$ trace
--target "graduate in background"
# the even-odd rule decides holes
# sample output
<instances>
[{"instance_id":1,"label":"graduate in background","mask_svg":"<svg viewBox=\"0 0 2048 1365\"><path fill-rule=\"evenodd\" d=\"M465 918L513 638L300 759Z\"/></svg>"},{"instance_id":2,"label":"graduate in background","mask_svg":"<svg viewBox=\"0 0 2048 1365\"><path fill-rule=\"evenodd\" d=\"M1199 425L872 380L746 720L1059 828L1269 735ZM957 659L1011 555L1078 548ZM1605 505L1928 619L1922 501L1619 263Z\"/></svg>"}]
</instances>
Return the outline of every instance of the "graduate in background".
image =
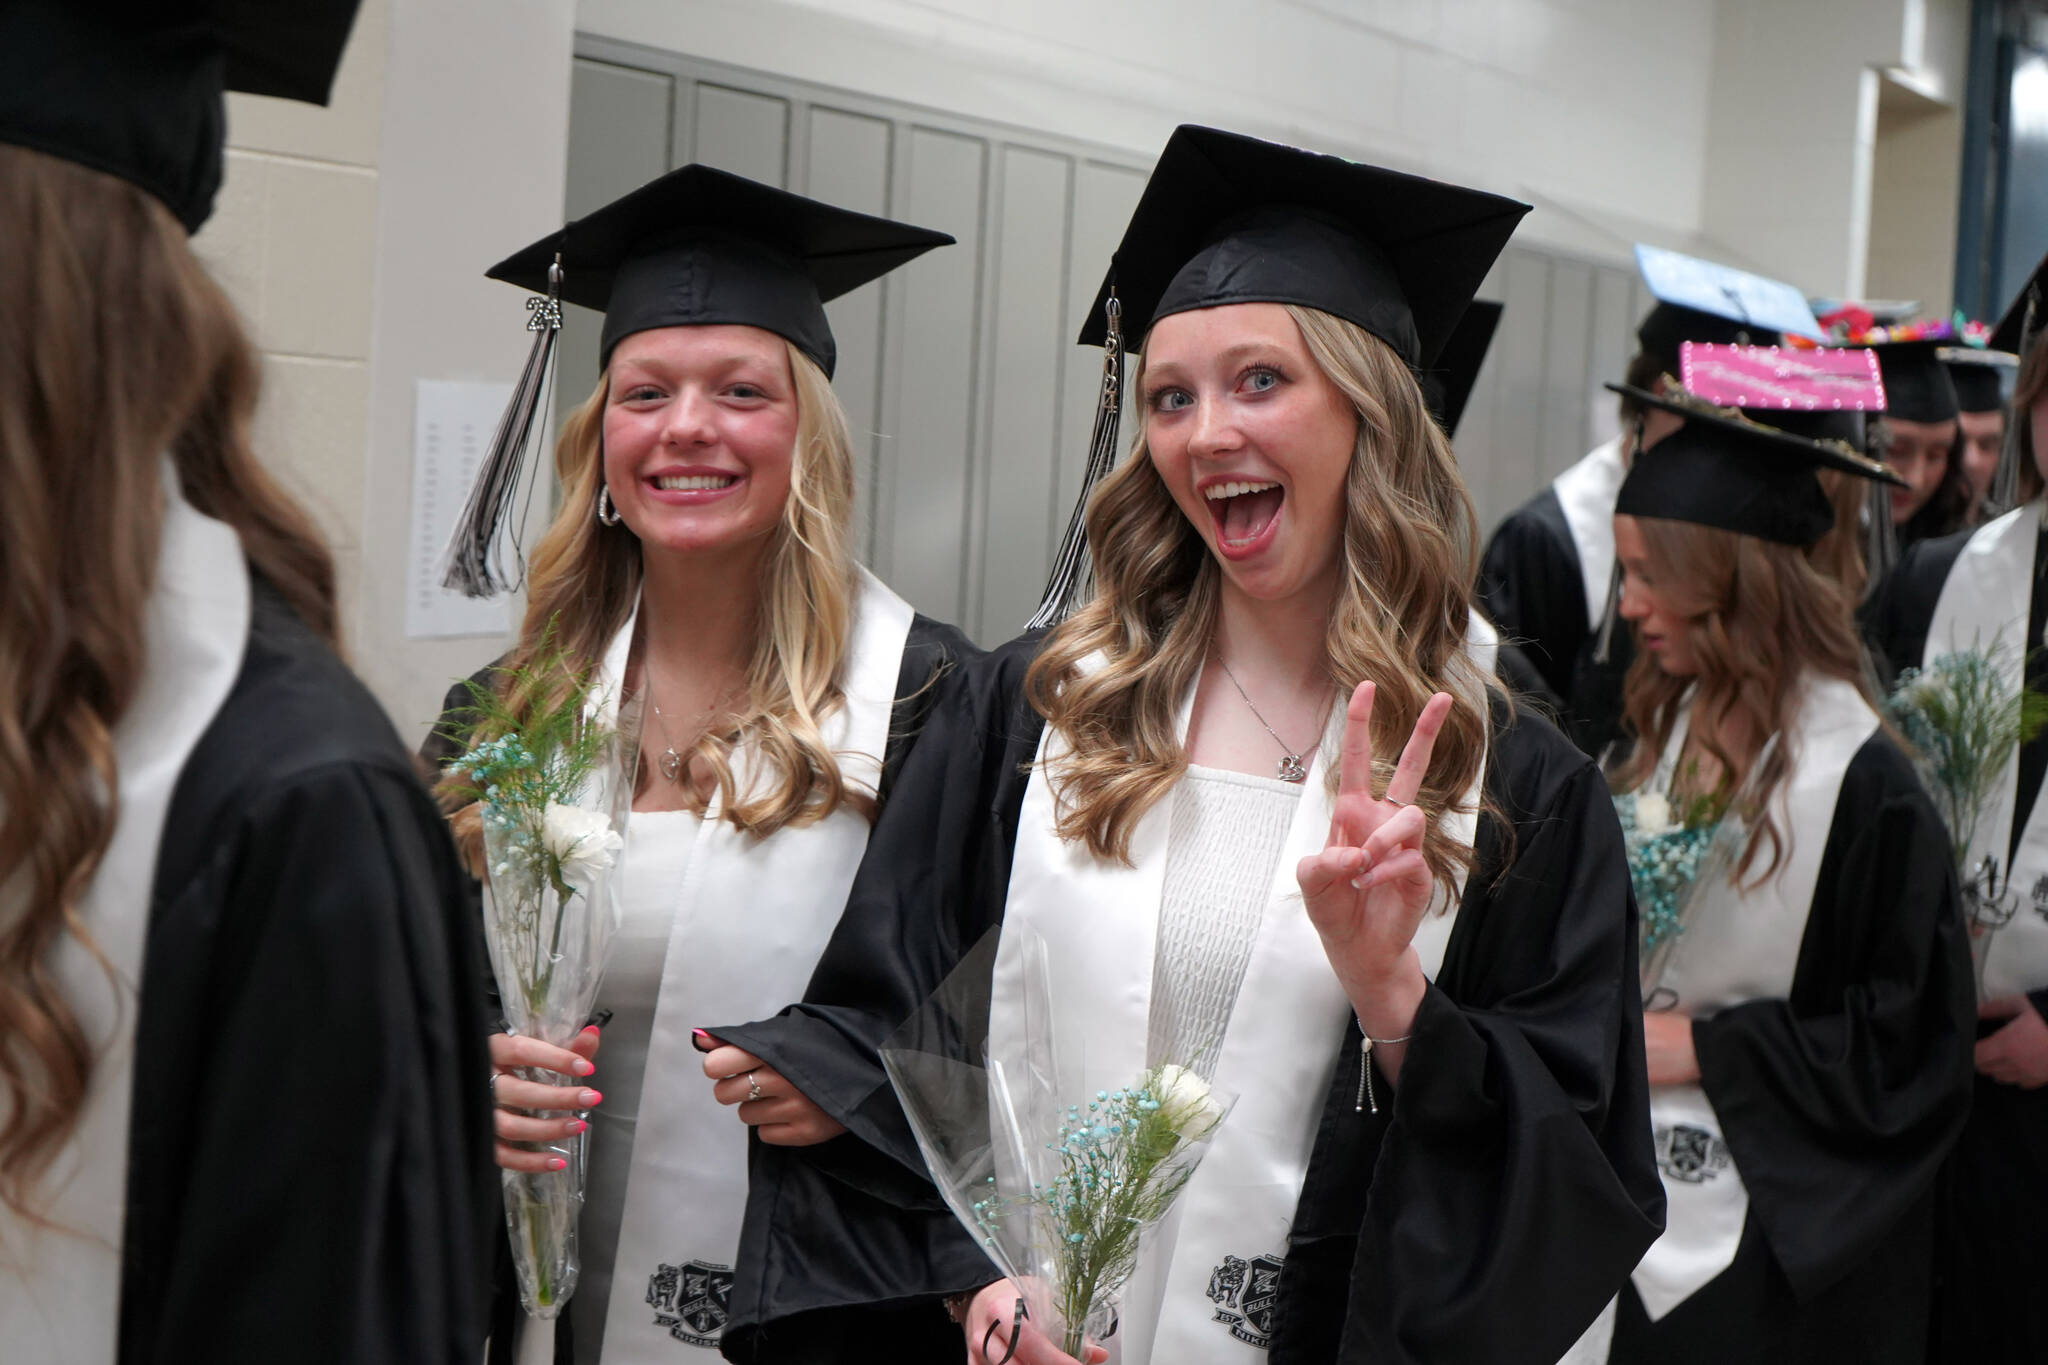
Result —
<instances>
[{"instance_id":1,"label":"graduate in background","mask_svg":"<svg viewBox=\"0 0 2048 1365\"><path fill-rule=\"evenodd\" d=\"M1587 1360L1605 1353L1600 1313L1659 1227L1659 1192L1647 1146L1632 904L1615 821L1599 772L1544 720L1514 708L1490 677L1491 632L1468 606L1476 536L1469 499L1417 383L1526 208L1508 200L1209 129L1183 127L1169 140L1118 249L1084 342L1118 342L1102 310L1112 297L1142 354L1142 439L1087 502L1094 590L1061 625L1023 637L950 678L883 817L805 1004L776 1019L719 1031L775 1065L850 1131L754 1171L732 1356L779 1361L778 1333L806 1319L838 1347L805 1360L889 1358L893 1343L861 1333L853 1305L950 1301L976 1365L1005 1357L1014 1295L936 1197L875 1050L984 935L1001 925L999 964L1032 932L1048 945L1062 1037L1085 1038L1088 1075L1124 1079L1180 1043L1221 1038L1204 1063L1239 1100L1125 1299L1114 1343L1123 1362L1556 1362L1581 1339ZM1027 1322L1015 1360L1065 1359ZM991 1035L1025 1025L999 994Z\"/></svg>"},{"instance_id":2,"label":"graduate in background","mask_svg":"<svg viewBox=\"0 0 2048 1365\"><path fill-rule=\"evenodd\" d=\"M2048 1278L2048 1255L2039 1233L2048 1222L2048 974L2048 803L2040 799L2048 764L2048 734L2020 745L1967 857L1973 867L1984 855L1994 858L2014 914L1981 947L1975 1089L1968 1126L1945 1174L1939 1249L1936 1322L1928 1354L1929 1362L2048 1359L2048 1312L2038 1289ZM2003 643L2029 690L2048 691L2048 652L2041 645L2048 622L2048 554L2039 487L2048 463L2048 350L2038 339L2048 261L2043 262L1994 335L1994 346L2023 348L2013 400L2013 454L2036 472L2034 498L1977 528L1910 548L1872 603L1866 629L1897 667L1925 666L1944 653ZM2017 469L2000 473L2016 485Z\"/></svg>"},{"instance_id":3,"label":"graduate in background","mask_svg":"<svg viewBox=\"0 0 2048 1365\"><path fill-rule=\"evenodd\" d=\"M1970 493L1969 524L1974 525L1997 513L1991 507L1994 478L2000 465L2006 433L2007 414L2004 384L2018 361L2012 353L1972 347L1945 347L1937 353L1949 374L1957 396L1959 433L1959 462ZM2037 474L2025 467L2019 471L2026 484L2016 501L2030 501Z\"/></svg>"},{"instance_id":4,"label":"graduate in background","mask_svg":"<svg viewBox=\"0 0 2048 1365\"><path fill-rule=\"evenodd\" d=\"M264 472L248 442L259 365L232 307L186 241L209 214L223 167L223 86L324 104L356 5L222 6L173 0L111 20L102 8L31 1L0 7L0 682L0 1355L67 1365L381 1361L473 1365L482 1350L481 1280L498 1198L489 1158L482 1004L462 874L435 807L381 709L337 658L333 561L309 519Z\"/></svg>"},{"instance_id":5,"label":"graduate in background","mask_svg":"<svg viewBox=\"0 0 2048 1365\"><path fill-rule=\"evenodd\" d=\"M1890 490L1891 518L1901 552L1920 541L1949 535L1971 520L1971 487L1964 468L1957 393L1948 368L1938 357L1944 346L1930 339L1879 343L1868 347L1878 357L1886 396L1885 415L1880 425L1875 454L1905 483Z\"/></svg>"},{"instance_id":6,"label":"graduate in background","mask_svg":"<svg viewBox=\"0 0 2048 1365\"><path fill-rule=\"evenodd\" d=\"M1596 758L1619 736L1620 685L1631 658L1628 634L1611 622L1614 584L1613 505L1640 427L1653 438L1669 428L1669 418L1624 396L1620 403L1620 433L1590 452L1498 525L1487 542L1478 579L1478 604L1508 643L1518 644L1545 680L1566 734ZM1817 329L1797 290L1723 267L1652 252L1648 261L1677 260L1685 271L1645 270L1658 301L1637 327L1638 350L1627 365L1623 381L1633 390L1655 392L1679 369L1679 349L1683 342L1772 345L1780 332L1758 320L1742 306L1763 297L1763 288L1788 296L1795 325Z\"/></svg>"},{"instance_id":7,"label":"graduate in background","mask_svg":"<svg viewBox=\"0 0 2048 1365\"><path fill-rule=\"evenodd\" d=\"M772 1012L798 997L841 910L870 828L941 670L975 651L955 629L919 615L853 559L855 456L843 411L829 384L838 353L823 305L953 238L843 209L696 164L662 176L498 263L490 277L604 312L598 385L564 424L554 459L563 502L533 557L522 636L505 665L514 671L548 648L597 673L604 693L646 699L640 777L623 853L622 923L598 1003L611 1019L570 1050L499 1032L491 1038L500 1164L518 1170L559 1169L569 1156L547 1145L593 1125L581 1238L584 1272L565 1319L526 1321L506 1274L493 1336L493 1357L568 1361L618 1364L718 1352L747 1188L748 1128L769 1144L821 1142L839 1129L761 1060L700 1033L699 1024ZM458 685L429 760L451 759L470 693ZM903 1338L912 1359L943 1322L876 1326ZM512 1073L524 1065L560 1072L563 1084L540 1085ZM523 458L527 432L508 429L507 462ZM473 542L487 548L499 528L486 519ZM458 830L474 831L474 806L455 813Z\"/></svg>"},{"instance_id":8,"label":"graduate in background","mask_svg":"<svg viewBox=\"0 0 2048 1365\"><path fill-rule=\"evenodd\" d=\"M1641 741L1616 774L1616 790L1660 796L1674 813L1737 802L1744 837L1724 874L1699 887L1647 993L1646 1036L1656 1148L1669 1199L1668 1226L1624 1290L1612 1357L1616 1363L1917 1361L1928 1320L1935 1174L1960 1129L1968 1100L1969 964L1945 830L1909 760L1874 711L1848 594L1810 558L1835 516L1814 474L1827 467L1853 477L1890 478L1849 443L1792 436L1677 391L1630 396L1684 419L1677 431L1643 446L1617 496L1616 543L1623 574L1622 608L1640 647L1627 684L1628 722Z\"/></svg>"}]
</instances>

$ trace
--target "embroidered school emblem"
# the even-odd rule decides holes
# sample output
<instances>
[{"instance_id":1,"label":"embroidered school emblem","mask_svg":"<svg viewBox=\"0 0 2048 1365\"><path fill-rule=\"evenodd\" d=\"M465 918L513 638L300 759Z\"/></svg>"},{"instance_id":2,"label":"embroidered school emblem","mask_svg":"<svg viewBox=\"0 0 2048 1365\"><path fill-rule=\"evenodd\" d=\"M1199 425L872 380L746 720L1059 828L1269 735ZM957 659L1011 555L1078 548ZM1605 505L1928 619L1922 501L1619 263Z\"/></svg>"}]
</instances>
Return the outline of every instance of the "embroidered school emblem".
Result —
<instances>
[{"instance_id":1,"label":"embroidered school emblem","mask_svg":"<svg viewBox=\"0 0 2048 1365\"><path fill-rule=\"evenodd\" d=\"M1214 1271L1206 1294L1216 1306L1213 1320L1225 1326L1233 1337L1263 1350L1269 1346L1275 1315L1283 1258L1275 1255L1262 1255L1248 1259L1229 1255Z\"/></svg>"},{"instance_id":2,"label":"embroidered school emblem","mask_svg":"<svg viewBox=\"0 0 2048 1365\"><path fill-rule=\"evenodd\" d=\"M694 1346L716 1349L727 1321L733 1280L732 1267L692 1261L679 1266L662 1263L649 1278L646 1302L655 1309L654 1325L667 1330L673 1339Z\"/></svg>"},{"instance_id":3,"label":"embroidered school emblem","mask_svg":"<svg viewBox=\"0 0 2048 1365\"><path fill-rule=\"evenodd\" d=\"M1665 1176L1683 1183L1700 1184L1716 1178L1731 1165L1730 1153L1721 1138L1709 1130L1686 1124L1656 1126L1653 1136L1659 1168Z\"/></svg>"}]
</instances>

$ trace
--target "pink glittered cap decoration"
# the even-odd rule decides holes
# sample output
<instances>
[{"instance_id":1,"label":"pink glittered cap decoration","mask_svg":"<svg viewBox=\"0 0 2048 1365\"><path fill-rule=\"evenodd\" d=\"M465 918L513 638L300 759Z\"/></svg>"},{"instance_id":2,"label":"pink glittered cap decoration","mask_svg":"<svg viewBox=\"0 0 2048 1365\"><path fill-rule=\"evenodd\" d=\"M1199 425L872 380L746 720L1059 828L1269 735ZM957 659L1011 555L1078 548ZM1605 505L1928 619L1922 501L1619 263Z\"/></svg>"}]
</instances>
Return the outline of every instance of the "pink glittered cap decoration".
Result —
<instances>
[{"instance_id":1,"label":"pink glittered cap decoration","mask_svg":"<svg viewBox=\"0 0 2048 1365\"><path fill-rule=\"evenodd\" d=\"M1681 348L1681 380L1687 392L1716 405L1746 409L1883 411L1886 398L1875 353L1861 349L1812 350L1687 342Z\"/></svg>"}]
</instances>

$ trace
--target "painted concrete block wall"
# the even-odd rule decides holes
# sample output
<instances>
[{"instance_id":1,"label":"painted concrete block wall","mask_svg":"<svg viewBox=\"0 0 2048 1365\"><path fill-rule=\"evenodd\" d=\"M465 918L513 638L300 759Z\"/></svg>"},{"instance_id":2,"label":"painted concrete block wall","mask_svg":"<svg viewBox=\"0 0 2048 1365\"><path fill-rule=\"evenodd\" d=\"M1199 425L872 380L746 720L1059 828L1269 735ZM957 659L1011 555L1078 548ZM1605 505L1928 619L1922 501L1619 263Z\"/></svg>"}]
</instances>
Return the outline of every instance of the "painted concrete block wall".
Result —
<instances>
[{"instance_id":1,"label":"painted concrete block wall","mask_svg":"<svg viewBox=\"0 0 2048 1365\"><path fill-rule=\"evenodd\" d=\"M315 515L337 551L347 629L353 639L362 618L354 603L361 582L365 524L363 498L368 421L375 233L389 0L367 0L362 8L326 109L239 93L228 99L229 144L223 186L213 215L193 244L238 307L262 360L263 388L252 439L259 454Z\"/></svg>"},{"instance_id":2,"label":"painted concrete block wall","mask_svg":"<svg viewBox=\"0 0 2048 1365\"><path fill-rule=\"evenodd\" d=\"M1713 53L1713 5L1689 0L1079 0L580 0L579 30L1152 154L1178 122L1199 121L1341 150L1403 168L1531 198L1539 203L1525 230L1532 238L1614 260L1625 257L1637 224L1677 245L1692 240L1699 226Z\"/></svg>"}]
</instances>

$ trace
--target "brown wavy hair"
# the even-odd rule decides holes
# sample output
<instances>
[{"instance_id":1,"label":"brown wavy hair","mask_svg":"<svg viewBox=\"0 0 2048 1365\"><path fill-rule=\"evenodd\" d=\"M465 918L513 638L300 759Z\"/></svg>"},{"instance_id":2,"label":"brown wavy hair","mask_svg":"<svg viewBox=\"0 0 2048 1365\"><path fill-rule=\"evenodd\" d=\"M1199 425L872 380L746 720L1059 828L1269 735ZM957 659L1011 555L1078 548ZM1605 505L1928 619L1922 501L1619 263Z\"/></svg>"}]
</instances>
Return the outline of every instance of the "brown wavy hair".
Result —
<instances>
[{"instance_id":1,"label":"brown wavy hair","mask_svg":"<svg viewBox=\"0 0 2048 1365\"><path fill-rule=\"evenodd\" d=\"M159 202L124 181L26 148L0 145L0 431L0 1098L0 1202L37 1222L36 1185L76 1126L94 1064L93 1046L50 972L51 952L66 933L98 955L78 908L107 848L119 813L120 781L112 733L134 700L146 669L145 610L154 584L164 511L160 465L167 452L190 502L237 531L250 563L324 639L336 638L333 562L315 526L257 465L248 438L260 371L232 306L191 252L183 228Z\"/></svg>"},{"instance_id":2,"label":"brown wavy hair","mask_svg":"<svg viewBox=\"0 0 2048 1365\"><path fill-rule=\"evenodd\" d=\"M822 728L844 704L843 670L854 626L857 576L849 531L855 483L852 444L843 410L817 364L786 342L798 412L790 490L759 587L756 636L735 726L706 731L684 756L687 769L708 769L726 821L757 837L820 821L846 802L871 818L874 794L848 782ZM532 671L544 647L581 672L594 667L633 613L642 582L641 543L626 525L603 526L594 515L603 479L602 431L610 380L602 375L593 393L565 420L554 453L562 496L559 511L530 559L526 612L519 641L505 663L505 676ZM506 695L517 717L551 708L574 686L574 674L558 674L539 687ZM730 755L743 744L751 746L772 778L739 791ZM474 804L454 809L450 820L460 846L475 865L481 843ZM691 785L688 801L701 813L709 804ZM444 800L462 784L453 779L442 784Z\"/></svg>"},{"instance_id":3,"label":"brown wavy hair","mask_svg":"<svg viewBox=\"0 0 2048 1365\"><path fill-rule=\"evenodd\" d=\"M1638 651L1624 683L1624 713L1639 742L1614 777L1615 790L1631 791L1652 777L1674 727L1690 700L1692 712L1688 743L1711 757L1722 769L1717 791L1741 791L1768 740L1791 725L1805 680L1815 676L1849 683L1874 705L1848 587L1815 562L1807 549L1674 520L1638 517L1649 567L1665 607L1687 619L1698 672L1690 678L1666 674L1647 651ZM1777 870L1787 850L1770 812L1770 801L1789 772L1792 754L1781 741L1756 773L1758 810L1746 813L1752 829L1735 874L1761 882ZM1681 797L1709 797L1712 792L1687 789L1684 771L1678 777ZM1758 871L1757 859L1767 846L1769 858Z\"/></svg>"},{"instance_id":4,"label":"brown wavy hair","mask_svg":"<svg viewBox=\"0 0 2048 1365\"><path fill-rule=\"evenodd\" d=\"M1378 684L1372 722L1376 788L1381 791L1428 697L1443 690L1460 699L1445 721L1418 803L1434 818L1456 808L1479 772L1489 728L1488 680L1464 650L1477 562L1477 520L1450 447L1410 370L1388 346L1355 325L1313 308L1286 305L1316 365L1353 405L1359 424L1346 482L1341 583L1325 635L1326 679L1341 698L1366 678ZM1188 761L1175 729L1180 703L1199 676L1210 647L1220 600L1220 568L1154 468L1141 431L1132 453L1099 485L1086 517L1097 588L1090 600L1050 634L1027 675L1026 696L1070 748L1052 772L1062 839L1083 841L1095 857L1126 862L1137 821L1184 775ZM1423 854L1446 897L1473 854L1432 819ZM1099 653L1107 665L1083 674L1081 662ZM1144 362L1140 356L1133 390L1143 392Z\"/></svg>"}]
</instances>

